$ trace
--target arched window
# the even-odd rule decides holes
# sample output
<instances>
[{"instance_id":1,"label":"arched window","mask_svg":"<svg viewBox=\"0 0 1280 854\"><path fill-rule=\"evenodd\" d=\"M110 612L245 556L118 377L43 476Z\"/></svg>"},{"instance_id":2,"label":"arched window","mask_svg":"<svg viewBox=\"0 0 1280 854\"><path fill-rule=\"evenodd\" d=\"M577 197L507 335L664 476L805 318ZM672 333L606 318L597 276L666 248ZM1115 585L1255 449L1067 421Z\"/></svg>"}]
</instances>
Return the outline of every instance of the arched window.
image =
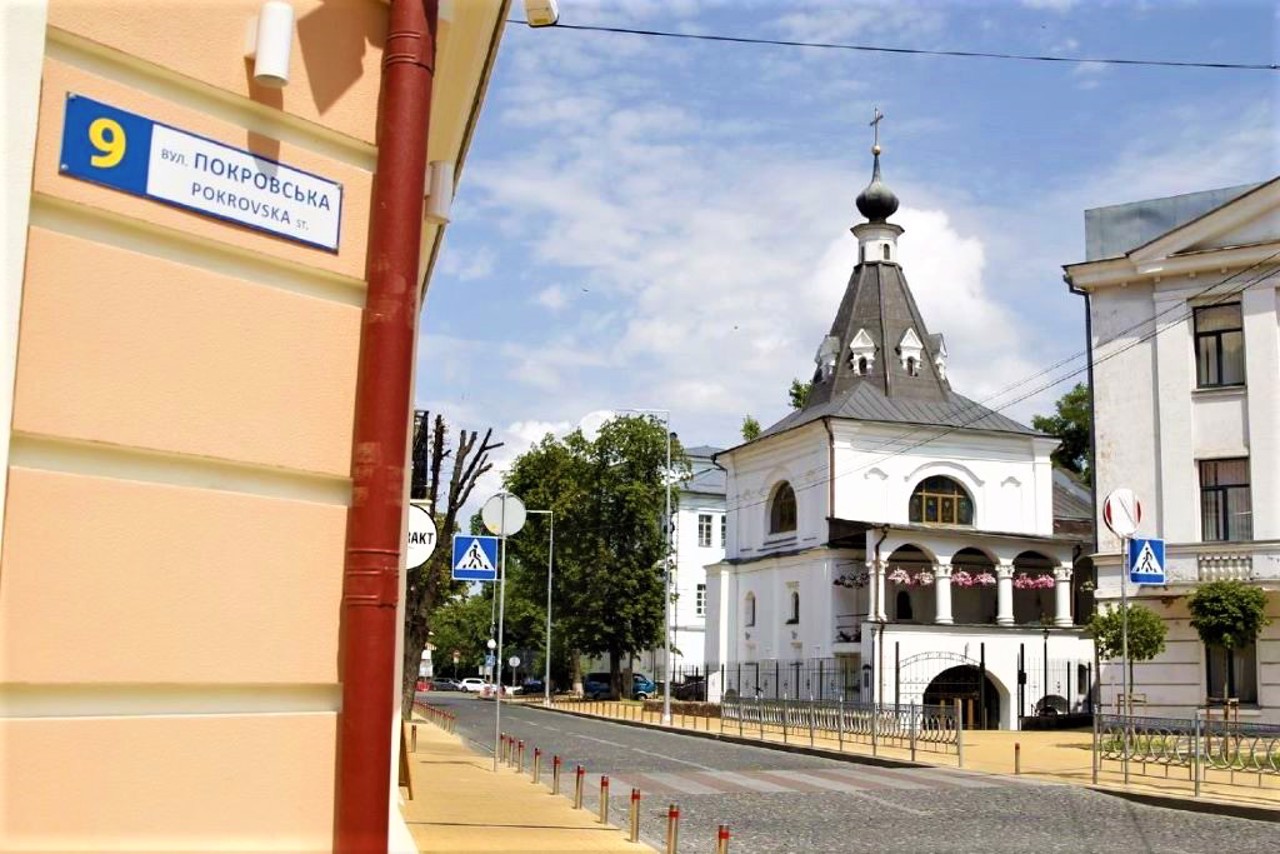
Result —
<instances>
[{"instance_id":1,"label":"arched window","mask_svg":"<svg viewBox=\"0 0 1280 854\"><path fill-rule=\"evenodd\" d=\"M918 360L913 357L908 357L906 361L906 370L909 376L919 376L919 367Z\"/></svg>"},{"instance_id":2,"label":"arched window","mask_svg":"<svg viewBox=\"0 0 1280 854\"><path fill-rule=\"evenodd\" d=\"M973 525L974 510L973 501L963 487L953 479L943 476L933 476L925 479L916 487L910 499L909 518L910 522Z\"/></svg>"},{"instance_id":3,"label":"arched window","mask_svg":"<svg viewBox=\"0 0 1280 854\"><path fill-rule=\"evenodd\" d=\"M753 592L748 592L744 601L744 611L743 620L744 626L750 627L755 625L756 617L756 598Z\"/></svg>"},{"instance_id":4,"label":"arched window","mask_svg":"<svg viewBox=\"0 0 1280 854\"><path fill-rule=\"evenodd\" d=\"M888 244L883 244L882 247L883 260L887 261L890 260L890 248Z\"/></svg>"},{"instance_id":5,"label":"arched window","mask_svg":"<svg viewBox=\"0 0 1280 854\"><path fill-rule=\"evenodd\" d=\"M782 482L774 491L773 497L770 505L770 522L769 529L770 533L779 533L795 531L797 527L797 509L795 492L788 482Z\"/></svg>"},{"instance_id":6,"label":"arched window","mask_svg":"<svg viewBox=\"0 0 1280 854\"><path fill-rule=\"evenodd\" d=\"M864 376L869 374L867 357L859 357L857 364L857 374Z\"/></svg>"},{"instance_id":7,"label":"arched window","mask_svg":"<svg viewBox=\"0 0 1280 854\"><path fill-rule=\"evenodd\" d=\"M800 596L798 592L793 590L790 595L790 615L787 621L788 624L795 624L799 623L800 617Z\"/></svg>"}]
</instances>

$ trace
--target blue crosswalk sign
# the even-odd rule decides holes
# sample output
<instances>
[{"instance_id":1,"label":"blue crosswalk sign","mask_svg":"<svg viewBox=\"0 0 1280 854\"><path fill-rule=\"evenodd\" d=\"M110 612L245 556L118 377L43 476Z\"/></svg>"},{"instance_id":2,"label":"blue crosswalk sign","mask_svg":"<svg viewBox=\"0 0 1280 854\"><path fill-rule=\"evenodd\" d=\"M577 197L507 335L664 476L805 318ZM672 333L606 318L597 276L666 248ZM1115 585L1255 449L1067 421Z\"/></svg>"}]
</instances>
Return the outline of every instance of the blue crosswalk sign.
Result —
<instances>
[{"instance_id":1,"label":"blue crosswalk sign","mask_svg":"<svg viewBox=\"0 0 1280 854\"><path fill-rule=\"evenodd\" d=\"M1166 584L1165 561L1165 542L1161 539L1135 539L1129 541L1128 565L1130 582L1136 584L1151 584L1162 585Z\"/></svg>"},{"instance_id":2,"label":"blue crosswalk sign","mask_svg":"<svg viewBox=\"0 0 1280 854\"><path fill-rule=\"evenodd\" d=\"M496 581L498 574L498 537L464 535L458 534L453 537L452 576L453 580L478 581Z\"/></svg>"}]
</instances>

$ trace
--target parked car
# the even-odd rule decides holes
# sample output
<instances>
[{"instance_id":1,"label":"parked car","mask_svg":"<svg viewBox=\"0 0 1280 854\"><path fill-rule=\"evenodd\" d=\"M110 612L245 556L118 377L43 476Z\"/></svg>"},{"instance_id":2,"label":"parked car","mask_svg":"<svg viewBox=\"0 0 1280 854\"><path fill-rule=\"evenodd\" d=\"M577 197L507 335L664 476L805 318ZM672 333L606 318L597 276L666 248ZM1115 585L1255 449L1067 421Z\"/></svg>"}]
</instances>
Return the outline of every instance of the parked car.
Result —
<instances>
[{"instance_id":1,"label":"parked car","mask_svg":"<svg viewBox=\"0 0 1280 854\"><path fill-rule=\"evenodd\" d=\"M544 683L542 679L532 677L522 682L520 693L527 695L539 695L544 693Z\"/></svg>"},{"instance_id":2,"label":"parked car","mask_svg":"<svg viewBox=\"0 0 1280 854\"><path fill-rule=\"evenodd\" d=\"M484 679L477 677L469 677L462 680L460 686L463 691L470 693L481 693L488 684Z\"/></svg>"},{"instance_id":3,"label":"parked car","mask_svg":"<svg viewBox=\"0 0 1280 854\"><path fill-rule=\"evenodd\" d=\"M439 691L457 691L462 690L461 684L457 680L450 678L434 678L430 684L430 690Z\"/></svg>"},{"instance_id":4,"label":"parked car","mask_svg":"<svg viewBox=\"0 0 1280 854\"><path fill-rule=\"evenodd\" d=\"M587 673L584 683L584 694L591 699L599 699L608 698L612 693L610 673L606 672ZM633 673L632 699L644 700L655 695L657 690L656 685L645 675L638 673Z\"/></svg>"},{"instance_id":5,"label":"parked car","mask_svg":"<svg viewBox=\"0 0 1280 854\"><path fill-rule=\"evenodd\" d=\"M707 684L705 680L701 678L687 680L681 684L674 687L673 692L673 697L678 700L693 701L705 701L707 696Z\"/></svg>"}]
</instances>

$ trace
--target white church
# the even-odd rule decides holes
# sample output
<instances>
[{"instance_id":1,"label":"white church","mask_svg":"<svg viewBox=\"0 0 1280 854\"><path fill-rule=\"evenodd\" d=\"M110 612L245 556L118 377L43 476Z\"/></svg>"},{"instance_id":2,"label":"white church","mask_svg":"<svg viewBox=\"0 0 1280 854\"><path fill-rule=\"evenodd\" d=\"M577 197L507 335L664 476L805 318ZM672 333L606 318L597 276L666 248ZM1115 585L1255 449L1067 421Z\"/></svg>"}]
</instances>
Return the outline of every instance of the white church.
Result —
<instances>
[{"instance_id":1,"label":"white church","mask_svg":"<svg viewBox=\"0 0 1280 854\"><path fill-rule=\"evenodd\" d=\"M762 432L758 438L715 456L727 473L725 558L707 568L706 640L711 700L728 694L906 704L962 701L967 726L1016 728L1022 716L1088 711L1094 649L1080 627L1092 610L1091 509L1089 492L1050 464L1056 441L952 391L943 336L929 330L908 286L897 243L903 229L889 220L900 203L881 179L878 143L871 182L855 201L866 221L853 226L859 257L827 336L819 343L811 392L804 406Z\"/></svg>"}]
</instances>

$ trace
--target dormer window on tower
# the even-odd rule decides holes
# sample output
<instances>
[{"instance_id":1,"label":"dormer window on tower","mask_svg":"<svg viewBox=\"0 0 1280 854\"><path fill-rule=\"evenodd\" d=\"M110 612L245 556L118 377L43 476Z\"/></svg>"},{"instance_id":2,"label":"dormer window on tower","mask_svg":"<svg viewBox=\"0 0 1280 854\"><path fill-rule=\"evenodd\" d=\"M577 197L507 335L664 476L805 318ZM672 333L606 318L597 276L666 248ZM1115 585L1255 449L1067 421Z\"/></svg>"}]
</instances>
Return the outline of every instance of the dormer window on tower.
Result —
<instances>
[{"instance_id":1,"label":"dormer window on tower","mask_svg":"<svg viewBox=\"0 0 1280 854\"><path fill-rule=\"evenodd\" d=\"M819 373L822 379L829 379L834 372L839 353L839 338L834 335L827 335L815 355L815 362L818 366Z\"/></svg>"},{"instance_id":2,"label":"dormer window on tower","mask_svg":"<svg viewBox=\"0 0 1280 854\"><path fill-rule=\"evenodd\" d=\"M858 376L866 376L870 374L874 366L877 348L874 341L864 328L858 331L849 345L851 363Z\"/></svg>"},{"instance_id":3,"label":"dormer window on tower","mask_svg":"<svg viewBox=\"0 0 1280 854\"><path fill-rule=\"evenodd\" d=\"M897 349L904 371L910 376L919 376L920 370L920 361L923 351L923 345L920 338L913 329L909 328L903 336L898 345Z\"/></svg>"}]
</instances>

